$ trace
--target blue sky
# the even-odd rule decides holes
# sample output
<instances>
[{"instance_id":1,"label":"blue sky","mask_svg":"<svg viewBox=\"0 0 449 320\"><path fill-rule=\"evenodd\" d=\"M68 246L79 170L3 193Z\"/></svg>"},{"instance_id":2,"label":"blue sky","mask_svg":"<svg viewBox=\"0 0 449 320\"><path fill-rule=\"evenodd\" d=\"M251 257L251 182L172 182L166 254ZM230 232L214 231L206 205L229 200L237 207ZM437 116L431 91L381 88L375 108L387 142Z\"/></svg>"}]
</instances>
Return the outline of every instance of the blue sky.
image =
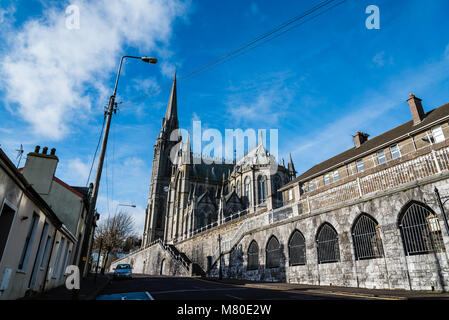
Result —
<instances>
[{"instance_id":1,"label":"blue sky","mask_svg":"<svg viewBox=\"0 0 449 320\"><path fill-rule=\"evenodd\" d=\"M18 146L24 144L25 153L31 152L35 145L55 147L60 160L56 176L73 185L85 185L103 119L103 109L112 91L120 55L146 55L159 57L158 65L148 65L135 60L127 60L120 80L118 101L122 102L118 116L114 116L98 204L100 212L113 214L118 203L134 203L138 207L127 211L134 216L139 234L142 229L150 179L154 144L166 108L175 65L178 72L178 114L181 127L190 129L194 120L201 120L204 127L215 128L224 133L225 129L279 129L279 156L287 158L291 151L296 168L300 172L352 146L352 135L358 130L367 132L373 137L412 118L405 100L411 92L422 99L426 111L449 102L449 22L447 18L449 3L445 0L422 1L350 0L309 22L228 62L193 78L184 80L182 76L312 7L322 1L238 1L124 0L74 1L0 0L0 146L15 162ZM80 29L69 30L65 27L66 9L71 3L80 7ZM367 30L365 7L374 4L380 8L380 30Z\"/></svg>"}]
</instances>

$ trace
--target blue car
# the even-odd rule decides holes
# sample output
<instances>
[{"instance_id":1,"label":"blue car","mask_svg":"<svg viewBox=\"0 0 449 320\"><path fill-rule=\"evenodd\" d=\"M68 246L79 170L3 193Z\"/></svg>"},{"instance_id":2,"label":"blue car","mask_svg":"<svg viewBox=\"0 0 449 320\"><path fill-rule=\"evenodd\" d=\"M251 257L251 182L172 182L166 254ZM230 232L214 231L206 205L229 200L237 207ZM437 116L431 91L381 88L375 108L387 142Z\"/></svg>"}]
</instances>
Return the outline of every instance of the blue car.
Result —
<instances>
[{"instance_id":1,"label":"blue car","mask_svg":"<svg viewBox=\"0 0 449 320\"><path fill-rule=\"evenodd\" d=\"M113 278L115 279L124 278L128 279L132 278L132 268L130 264L118 264L114 269Z\"/></svg>"}]
</instances>

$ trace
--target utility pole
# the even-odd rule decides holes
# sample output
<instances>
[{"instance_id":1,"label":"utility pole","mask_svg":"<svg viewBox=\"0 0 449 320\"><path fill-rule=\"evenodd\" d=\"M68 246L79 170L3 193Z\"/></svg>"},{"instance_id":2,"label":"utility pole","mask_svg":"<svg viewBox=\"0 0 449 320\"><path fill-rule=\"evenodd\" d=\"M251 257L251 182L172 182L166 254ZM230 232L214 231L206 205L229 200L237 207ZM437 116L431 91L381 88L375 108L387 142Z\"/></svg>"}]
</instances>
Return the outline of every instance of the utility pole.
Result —
<instances>
[{"instance_id":1,"label":"utility pole","mask_svg":"<svg viewBox=\"0 0 449 320\"><path fill-rule=\"evenodd\" d=\"M109 100L108 108L106 112L106 121L103 136L96 175L91 198L90 197L89 209L89 213L87 217L87 225L90 238L91 234L92 226L95 213L95 209L100 185L100 181L102 172L104 159L106 152L108 138L111 122L112 115L114 108L117 89L118 83L123 62L124 58L130 58L139 59L145 62L154 64L158 62L156 58L146 57L122 56L120 62L119 66L116 80L114 90ZM91 251L91 245L87 250L87 255L83 273L83 277L87 276L88 268L88 264L89 258Z\"/></svg>"}]
</instances>

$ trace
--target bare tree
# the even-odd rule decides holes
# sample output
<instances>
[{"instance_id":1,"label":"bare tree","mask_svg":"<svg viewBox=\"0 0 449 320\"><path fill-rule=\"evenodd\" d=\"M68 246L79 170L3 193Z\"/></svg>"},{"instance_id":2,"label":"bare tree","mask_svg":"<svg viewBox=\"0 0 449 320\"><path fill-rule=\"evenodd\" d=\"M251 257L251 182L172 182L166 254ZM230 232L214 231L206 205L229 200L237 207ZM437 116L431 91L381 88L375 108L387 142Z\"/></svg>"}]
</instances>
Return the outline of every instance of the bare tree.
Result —
<instances>
[{"instance_id":1,"label":"bare tree","mask_svg":"<svg viewBox=\"0 0 449 320\"><path fill-rule=\"evenodd\" d=\"M111 217L101 222L96 229L95 240L94 245L95 249L100 247L100 242L102 242L102 247L105 253L103 256L105 257L103 262L102 273L104 273L104 268L106 267L108 260L110 254L115 252L122 248L124 243L127 238L135 236L134 227L134 222L132 217L128 215L126 211L119 211L118 213Z\"/></svg>"}]
</instances>

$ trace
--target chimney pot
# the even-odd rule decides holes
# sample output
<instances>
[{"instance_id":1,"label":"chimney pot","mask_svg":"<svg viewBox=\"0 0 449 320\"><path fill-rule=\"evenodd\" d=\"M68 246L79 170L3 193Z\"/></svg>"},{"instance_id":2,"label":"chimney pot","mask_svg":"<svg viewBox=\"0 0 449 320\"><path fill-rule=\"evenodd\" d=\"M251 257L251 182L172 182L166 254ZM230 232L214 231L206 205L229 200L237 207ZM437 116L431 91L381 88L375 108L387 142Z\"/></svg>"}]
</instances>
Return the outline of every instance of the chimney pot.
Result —
<instances>
[{"instance_id":1,"label":"chimney pot","mask_svg":"<svg viewBox=\"0 0 449 320\"><path fill-rule=\"evenodd\" d=\"M40 149L40 147L38 144L35 148L35 152L34 150L35 153L39 153Z\"/></svg>"},{"instance_id":2,"label":"chimney pot","mask_svg":"<svg viewBox=\"0 0 449 320\"><path fill-rule=\"evenodd\" d=\"M357 148L361 146L362 144L368 140L369 134L358 131L356 131L356 135L354 137L353 135L355 147Z\"/></svg>"},{"instance_id":3,"label":"chimney pot","mask_svg":"<svg viewBox=\"0 0 449 320\"><path fill-rule=\"evenodd\" d=\"M51 150L51 155L55 155L56 150L57 149L53 148Z\"/></svg>"},{"instance_id":4,"label":"chimney pot","mask_svg":"<svg viewBox=\"0 0 449 320\"><path fill-rule=\"evenodd\" d=\"M419 124L424 118L425 114L422 106L421 99L416 97L415 95L411 93L409 98L407 100L408 103L412 114L414 125Z\"/></svg>"},{"instance_id":5,"label":"chimney pot","mask_svg":"<svg viewBox=\"0 0 449 320\"><path fill-rule=\"evenodd\" d=\"M44 147L42 151L42 154L47 154L48 148L49 147Z\"/></svg>"}]
</instances>

